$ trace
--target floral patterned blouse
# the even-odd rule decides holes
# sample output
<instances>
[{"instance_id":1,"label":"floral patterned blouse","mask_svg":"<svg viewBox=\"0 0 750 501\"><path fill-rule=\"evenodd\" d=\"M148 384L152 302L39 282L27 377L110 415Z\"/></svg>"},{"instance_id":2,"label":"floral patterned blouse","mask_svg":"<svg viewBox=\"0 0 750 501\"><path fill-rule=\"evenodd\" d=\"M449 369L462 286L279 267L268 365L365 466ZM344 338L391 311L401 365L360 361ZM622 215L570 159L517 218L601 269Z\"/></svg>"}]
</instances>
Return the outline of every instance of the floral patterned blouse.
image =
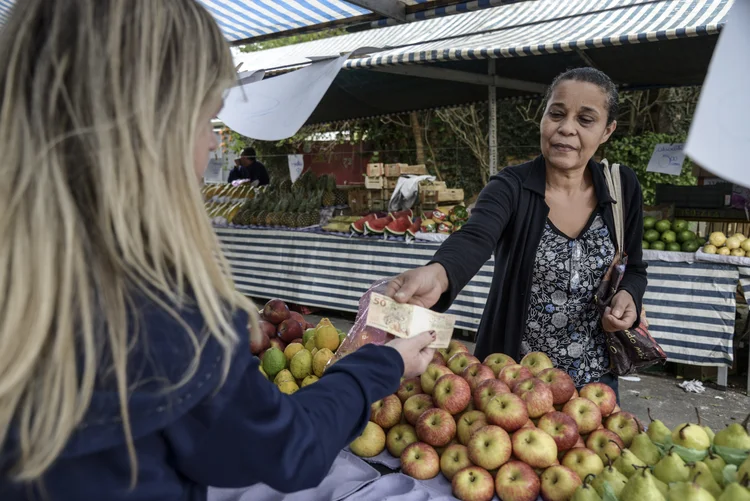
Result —
<instances>
[{"instance_id":1,"label":"floral patterned blouse","mask_svg":"<svg viewBox=\"0 0 750 501\"><path fill-rule=\"evenodd\" d=\"M560 231L548 219L536 256L529 302L527 323L521 348L523 354L535 351L545 352L557 367L568 372L578 387L600 378L609 372L609 359L599 315L593 302L593 297L603 277L614 258L615 246L600 213L595 212L579 237L572 239Z\"/></svg>"}]
</instances>

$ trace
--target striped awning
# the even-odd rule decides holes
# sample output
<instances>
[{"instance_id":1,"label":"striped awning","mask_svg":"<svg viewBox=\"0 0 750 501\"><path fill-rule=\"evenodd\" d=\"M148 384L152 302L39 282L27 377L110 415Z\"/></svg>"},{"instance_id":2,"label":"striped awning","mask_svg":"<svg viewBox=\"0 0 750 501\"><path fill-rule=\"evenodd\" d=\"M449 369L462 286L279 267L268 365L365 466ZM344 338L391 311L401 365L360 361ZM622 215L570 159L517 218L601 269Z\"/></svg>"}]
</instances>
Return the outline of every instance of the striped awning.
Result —
<instances>
[{"instance_id":1,"label":"striped awning","mask_svg":"<svg viewBox=\"0 0 750 501\"><path fill-rule=\"evenodd\" d=\"M369 56L349 59L347 67L373 67L405 64L529 56L666 40L716 34L725 22L733 0L561 0L537 0L506 5L408 24L356 33L238 56L245 70L287 68L307 64L311 57L329 57L364 47L373 48Z\"/></svg>"}]
</instances>

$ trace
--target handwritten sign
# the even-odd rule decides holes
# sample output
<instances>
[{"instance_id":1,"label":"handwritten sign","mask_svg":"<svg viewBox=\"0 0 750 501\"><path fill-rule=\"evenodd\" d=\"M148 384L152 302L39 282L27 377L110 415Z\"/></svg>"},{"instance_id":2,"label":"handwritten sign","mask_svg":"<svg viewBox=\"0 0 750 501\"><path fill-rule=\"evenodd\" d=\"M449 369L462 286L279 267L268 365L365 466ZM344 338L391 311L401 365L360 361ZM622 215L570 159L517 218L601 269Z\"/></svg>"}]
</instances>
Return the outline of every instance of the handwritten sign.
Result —
<instances>
[{"instance_id":1,"label":"handwritten sign","mask_svg":"<svg viewBox=\"0 0 750 501\"><path fill-rule=\"evenodd\" d=\"M300 176L304 168L304 157L300 154L295 155L288 155L288 161L290 176L292 183L296 182L296 181Z\"/></svg>"},{"instance_id":2,"label":"handwritten sign","mask_svg":"<svg viewBox=\"0 0 750 501\"><path fill-rule=\"evenodd\" d=\"M647 172L662 173L677 176L681 175L683 163L685 159L684 144L680 143L666 144L657 144L647 167Z\"/></svg>"}]
</instances>

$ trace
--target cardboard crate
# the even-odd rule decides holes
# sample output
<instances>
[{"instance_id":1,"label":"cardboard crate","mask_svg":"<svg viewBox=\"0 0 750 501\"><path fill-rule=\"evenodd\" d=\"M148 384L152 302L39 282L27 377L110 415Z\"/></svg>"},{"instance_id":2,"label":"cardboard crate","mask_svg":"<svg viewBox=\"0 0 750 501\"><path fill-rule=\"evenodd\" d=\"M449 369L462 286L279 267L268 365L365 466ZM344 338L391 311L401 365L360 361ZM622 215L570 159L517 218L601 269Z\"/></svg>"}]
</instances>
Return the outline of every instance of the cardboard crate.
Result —
<instances>
[{"instance_id":1,"label":"cardboard crate","mask_svg":"<svg viewBox=\"0 0 750 501\"><path fill-rule=\"evenodd\" d=\"M365 188L369 190L381 190L385 188L385 178L381 177L371 177L365 176Z\"/></svg>"},{"instance_id":2,"label":"cardboard crate","mask_svg":"<svg viewBox=\"0 0 750 501\"><path fill-rule=\"evenodd\" d=\"M408 167L408 164L395 163L397 164L385 164L384 168L385 174L384 172L385 177L390 178L398 178L401 174L401 169L404 167Z\"/></svg>"},{"instance_id":3,"label":"cardboard crate","mask_svg":"<svg viewBox=\"0 0 750 501\"><path fill-rule=\"evenodd\" d=\"M382 177L385 172L384 168L384 164L380 163L371 163L366 165L366 175L369 177Z\"/></svg>"},{"instance_id":4,"label":"cardboard crate","mask_svg":"<svg viewBox=\"0 0 750 501\"><path fill-rule=\"evenodd\" d=\"M428 173L425 165L423 164L418 165L402 166L400 170L400 175L425 175Z\"/></svg>"},{"instance_id":5,"label":"cardboard crate","mask_svg":"<svg viewBox=\"0 0 750 501\"><path fill-rule=\"evenodd\" d=\"M398 178L386 178L386 189L389 190L395 190L396 187L398 183Z\"/></svg>"},{"instance_id":6,"label":"cardboard crate","mask_svg":"<svg viewBox=\"0 0 750 501\"><path fill-rule=\"evenodd\" d=\"M464 189L445 189L437 192L437 196L438 202L460 202L464 200Z\"/></svg>"}]
</instances>

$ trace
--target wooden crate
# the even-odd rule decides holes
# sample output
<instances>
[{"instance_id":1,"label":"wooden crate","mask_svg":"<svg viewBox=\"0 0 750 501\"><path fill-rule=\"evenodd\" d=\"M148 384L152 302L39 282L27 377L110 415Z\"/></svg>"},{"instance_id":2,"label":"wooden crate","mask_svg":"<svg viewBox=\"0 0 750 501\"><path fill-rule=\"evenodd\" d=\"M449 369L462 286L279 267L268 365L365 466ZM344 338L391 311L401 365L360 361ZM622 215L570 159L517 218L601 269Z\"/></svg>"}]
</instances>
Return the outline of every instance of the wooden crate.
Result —
<instances>
[{"instance_id":1,"label":"wooden crate","mask_svg":"<svg viewBox=\"0 0 750 501\"><path fill-rule=\"evenodd\" d=\"M370 210L375 212L386 211L388 207L388 202L383 200L374 200L371 204Z\"/></svg>"},{"instance_id":2,"label":"wooden crate","mask_svg":"<svg viewBox=\"0 0 750 501\"><path fill-rule=\"evenodd\" d=\"M397 164L385 164L384 168L385 174L384 172L385 177L390 178L397 178L401 175L401 171L402 167L408 167L408 164L395 163Z\"/></svg>"},{"instance_id":3,"label":"wooden crate","mask_svg":"<svg viewBox=\"0 0 750 501\"><path fill-rule=\"evenodd\" d=\"M460 202L464 200L464 189L445 189L437 192L437 196L438 202Z\"/></svg>"},{"instance_id":4,"label":"wooden crate","mask_svg":"<svg viewBox=\"0 0 750 501\"><path fill-rule=\"evenodd\" d=\"M383 193L383 200L386 201L390 201L393 195L394 191L392 190L384 190Z\"/></svg>"},{"instance_id":5,"label":"wooden crate","mask_svg":"<svg viewBox=\"0 0 750 501\"><path fill-rule=\"evenodd\" d=\"M348 191L348 204L351 209L353 213L358 214L363 212L369 210L370 200L370 191L363 189L353 189Z\"/></svg>"},{"instance_id":6,"label":"wooden crate","mask_svg":"<svg viewBox=\"0 0 750 501\"><path fill-rule=\"evenodd\" d=\"M419 165L402 166L400 170L400 175L425 175L428 173L427 170L426 165L421 164Z\"/></svg>"},{"instance_id":7,"label":"wooden crate","mask_svg":"<svg viewBox=\"0 0 750 501\"><path fill-rule=\"evenodd\" d=\"M366 165L366 175L369 177L381 177L385 174L384 164L380 163L371 163Z\"/></svg>"},{"instance_id":8,"label":"wooden crate","mask_svg":"<svg viewBox=\"0 0 750 501\"><path fill-rule=\"evenodd\" d=\"M386 182L385 182L387 191L388 190L394 190L397 186L398 182L398 178L386 178Z\"/></svg>"},{"instance_id":9,"label":"wooden crate","mask_svg":"<svg viewBox=\"0 0 750 501\"><path fill-rule=\"evenodd\" d=\"M419 198L420 204L424 205L426 204L433 205L437 205L438 201L438 190L433 189L429 188L425 189L420 187L419 194Z\"/></svg>"},{"instance_id":10,"label":"wooden crate","mask_svg":"<svg viewBox=\"0 0 750 501\"><path fill-rule=\"evenodd\" d=\"M373 177L365 176L365 188L369 190L381 190L385 188L385 178L381 177Z\"/></svg>"}]
</instances>

